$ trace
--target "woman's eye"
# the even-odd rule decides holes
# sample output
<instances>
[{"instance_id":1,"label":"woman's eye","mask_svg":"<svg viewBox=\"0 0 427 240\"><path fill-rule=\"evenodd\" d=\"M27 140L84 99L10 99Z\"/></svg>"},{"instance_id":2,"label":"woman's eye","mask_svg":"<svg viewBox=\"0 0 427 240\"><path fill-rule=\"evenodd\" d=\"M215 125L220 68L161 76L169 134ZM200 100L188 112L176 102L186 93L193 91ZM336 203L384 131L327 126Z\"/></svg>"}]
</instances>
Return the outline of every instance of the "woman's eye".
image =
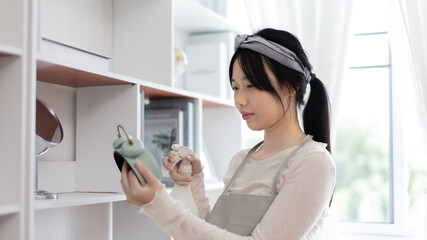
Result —
<instances>
[{"instance_id":1,"label":"woman's eye","mask_svg":"<svg viewBox=\"0 0 427 240\"><path fill-rule=\"evenodd\" d=\"M251 84L246 87L250 88L252 88L256 87L252 84Z\"/></svg>"},{"instance_id":2,"label":"woman's eye","mask_svg":"<svg viewBox=\"0 0 427 240\"><path fill-rule=\"evenodd\" d=\"M235 91L239 88L236 87L232 87L232 90Z\"/></svg>"}]
</instances>

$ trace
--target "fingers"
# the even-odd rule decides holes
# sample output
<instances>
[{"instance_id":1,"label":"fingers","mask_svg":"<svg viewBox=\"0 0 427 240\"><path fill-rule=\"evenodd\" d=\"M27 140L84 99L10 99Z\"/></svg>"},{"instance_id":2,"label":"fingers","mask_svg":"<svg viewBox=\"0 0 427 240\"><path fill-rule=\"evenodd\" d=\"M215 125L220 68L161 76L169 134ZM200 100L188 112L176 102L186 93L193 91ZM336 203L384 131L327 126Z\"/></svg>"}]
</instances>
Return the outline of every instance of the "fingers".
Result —
<instances>
[{"instance_id":1,"label":"fingers","mask_svg":"<svg viewBox=\"0 0 427 240\"><path fill-rule=\"evenodd\" d=\"M172 180L177 184L183 186L188 185L192 180L192 178L190 177L185 176L179 173L178 171L181 161L177 162L179 157L177 156L175 151L169 151L167 156L163 158L162 159L162 163L163 167L169 171L169 174ZM196 155L197 154L192 154L189 156L190 158L190 162L192 163L194 162L196 166L196 169L200 169L200 161ZM186 158L189 159L187 156Z\"/></svg>"},{"instance_id":2,"label":"fingers","mask_svg":"<svg viewBox=\"0 0 427 240\"><path fill-rule=\"evenodd\" d=\"M129 181L130 187L131 189L140 187L141 185L141 184L138 179L138 178L134 172L132 171L130 171L129 174Z\"/></svg>"},{"instance_id":3,"label":"fingers","mask_svg":"<svg viewBox=\"0 0 427 240\"><path fill-rule=\"evenodd\" d=\"M173 169L175 170L169 172L169 174L171 178L175 183L179 185L184 186L188 185L192 180L192 178L190 177L188 177L179 173L178 173L177 169Z\"/></svg>"},{"instance_id":4,"label":"fingers","mask_svg":"<svg viewBox=\"0 0 427 240\"><path fill-rule=\"evenodd\" d=\"M175 166L175 160L172 160L167 157L164 157L162 160L162 164L164 168L170 171L172 171Z\"/></svg>"},{"instance_id":5,"label":"fingers","mask_svg":"<svg viewBox=\"0 0 427 240\"><path fill-rule=\"evenodd\" d=\"M121 176L121 184L124 191L127 196L130 191L131 187L130 186L128 175L128 166L126 161L125 161L122 167Z\"/></svg>"},{"instance_id":6,"label":"fingers","mask_svg":"<svg viewBox=\"0 0 427 240\"><path fill-rule=\"evenodd\" d=\"M201 164L201 162L198 155L193 153L187 156L186 155L186 160L190 162L192 165L192 175L193 175L197 174L201 172L203 168Z\"/></svg>"},{"instance_id":7,"label":"fingers","mask_svg":"<svg viewBox=\"0 0 427 240\"><path fill-rule=\"evenodd\" d=\"M167 156L162 159L162 164L164 168L169 170L170 172L175 166L176 160L176 156L174 152L175 151L169 151Z\"/></svg>"},{"instance_id":8,"label":"fingers","mask_svg":"<svg viewBox=\"0 0 427 240\"><path fill-rule=\"evenodd\" d=\"M145 179L146 183L146 184L151 185L155 182L158 181L156 177L149 171L149 169L138 160L136 160L135 165L135 166L144 179ZM138 181L137 177L136 180ZM136 178L136 175L135 176Z\"/></svg>"},{"instance_id":9,"label":"fingers","mask_svg":"<svg viewBox=\"0 0 427 240\"><path fill-rule=\"evenodd\" d=\"M199 159L197 154L193 153L192 154L185 156L186 160L188 160L190 163L195 164L200 164L200 159Z\"/></svg>"},{"instance_id":10,"label":"fingers","mask_svg":"<svg viewBox=\"0 0 427 240\"><path fill-rule=\"evenodd\" d=\"M176 152L171 150L171 151L168 152L168 157L172 159L175 159L176 157Z\"/></svg>"},{"instance_id":11,"label":"fingers","mask_svg":"<svg viewBox=\"0 0 427 240\"><path fill-rule=\"evenodd\" d=\"M121 182L128 202L140 206L150 202L154 197L157 191L161 190L164 186L157 179L154 175L152 175L148 168L142 164L138 159L135 163L135 166L137 169L146 180L146 184L142 187L140 183L137 176L134 171L128 171L129 166L126 162L122 168L122 177Z\"/></svg>"},{"instance_id":12,"label":"fingers","mask_svg":"<svg viewBox=\"0 0 427 240\"><path fill-rule=\"evenodd\" d=\"M174 181L175 184L182 186L186 186L190 184L192 182L186 181Z\"/></svg>"},{"instance_id":13,"label":"fingers","mask_svg":"<svg viewBox=\"0 0 427 240\"><path fill-rule=\"evenodd\" d=\"M122 166L122 173L125 172L129 171L128 170L128 166L129 167L126 161L125 160Z\"/></svg>"}]
</instances>

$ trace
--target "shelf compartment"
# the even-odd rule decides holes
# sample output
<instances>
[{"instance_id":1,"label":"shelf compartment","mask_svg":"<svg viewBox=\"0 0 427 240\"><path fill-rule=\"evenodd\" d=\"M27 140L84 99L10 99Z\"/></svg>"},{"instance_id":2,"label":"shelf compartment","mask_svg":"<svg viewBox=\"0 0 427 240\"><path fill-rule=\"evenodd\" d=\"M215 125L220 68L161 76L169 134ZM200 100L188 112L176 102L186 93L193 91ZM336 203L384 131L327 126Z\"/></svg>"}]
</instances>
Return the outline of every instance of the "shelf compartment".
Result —
<instances>
[{"instance_id":1,"label":"shelf compartment","mask_svg":"<svg viewBox=\"0 0 427 240\"><path fill-rule=\"evenodd\" d=\"M32 239L59 239L63 240L86 239L112 239L112 202L104 203L90 205L83 205L71 207L45 209L36 211L34 215L34 234Z\"/></svg>"},{"instance_id":2,"label":"shelf compartment","mask_svg":"<svg viewBox=\"0 0 427 240\"><path fill-rule=\"evenodd\" d=\"M224 17L195 1L187 0L182 0L178 1L173 1L173 5L174 25L175 27L188 32L193 33L218 32L223 31L230 31L237 32L237 28L228 23ZM198 21L194 21L195 18Z\"/></svg>"},{"instance_id":3,"label":"shelf compartment","mask_svg":"<svg viewBox=\"0 0 427 240\"><path fill-rule=\"evenodd\" d=\"M112 71L122 74L157 83L167 86L180 87L174 80L174 46L184 47L188 36L199 33L216 32L238 32L227 21L224 17L194 1L186 0L181 0L177 1L171 0L162 1L144 0L138 1L130 0L114 1L114 14L113 50ZM144 29L144 31L135 31L135 29ZM146 33L156 33L146 35ZM151 24L156 21L155 25Z\"/></svg>"},{"instance_id":4,"label":"shelf compartment","mask_svg":"<svg viewBox=\"0 0 427 240\"><path fill-rule=\"evenodd\" d=\"M54 200L35 200L35 209L40 210L58 208L78 206L113 202L122 201L126 200L126 196L124 194L114 193L101 193L79 192L75 192L71 193L62 193L58 194L58 199Z\"/></svg>"}]
</instances>

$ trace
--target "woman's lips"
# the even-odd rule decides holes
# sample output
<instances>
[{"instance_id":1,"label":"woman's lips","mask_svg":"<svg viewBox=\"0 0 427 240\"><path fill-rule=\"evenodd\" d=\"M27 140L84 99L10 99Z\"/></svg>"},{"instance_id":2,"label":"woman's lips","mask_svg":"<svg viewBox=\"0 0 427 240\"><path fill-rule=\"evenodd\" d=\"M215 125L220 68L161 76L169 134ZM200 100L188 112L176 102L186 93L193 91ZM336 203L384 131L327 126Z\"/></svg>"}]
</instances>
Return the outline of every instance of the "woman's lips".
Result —
<instances>
[{"instance_id":1,"label":"woman's lips","mask_svg":"<svg viewBox=\"0 0 427 240\"><path fill-rule=\"evenodd\" d=\"M247 120L253 116L255 114L251 113L242 113L242 116L243 120Z\"/></svg>"}]
</instances>

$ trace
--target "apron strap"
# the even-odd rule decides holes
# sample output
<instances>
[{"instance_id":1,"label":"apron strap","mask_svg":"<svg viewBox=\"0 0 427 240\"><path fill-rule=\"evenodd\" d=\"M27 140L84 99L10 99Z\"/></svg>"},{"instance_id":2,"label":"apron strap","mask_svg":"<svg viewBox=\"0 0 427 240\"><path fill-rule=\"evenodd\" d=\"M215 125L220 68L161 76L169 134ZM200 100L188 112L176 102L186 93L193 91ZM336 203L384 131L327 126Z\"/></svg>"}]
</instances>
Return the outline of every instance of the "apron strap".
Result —
<instances>
[{"instance_id":1,"label":"apron strap","mask_svg":"<svg viewBox=\"0 0 427 240\"><path fill-rule=\"evenodd\" d=\"M238 176L242 170L244 165L248 162L253 153L263 144L263 140L261 142L254 146L246 155L244 159L239 166L235 172L230 180L230 181L225 188L222 194L223 195L227 193L230 187L235 181ZM313 138L313 136L309 135L307 135L302 141L298 147L298 148L293 151L281 164L279 168L276 172L273 182L272 195L277 195L277 190L276 185L277 179L280 174L281 171L286 164L285 164L288 160L294 156L297 151Z\"/></svg>"},{"instance_id":2,"label":"apron strap","mask_svg":"<svg viewBox=\"0 0 427 240\"><path fill-rule=\"evenodd\" d=\"M277 180L282 170L287 164L288 160L292 158L296 153L299 150L308 142L314 137L311 135L307 135L302 141L298 147L288 155L288 156L281 164L276 172L276 173L273 179L272 191L272 195L277 195Z\"/></svg>"},{"instance_id":3,"label":"apron strap","mask_svg":"<svg viewBox=\"0 0 427 240\"><path fill-rule=\"evenodd\" d=\"M240 173L243 168L243 167L249 159L252 154L263 144L263 141L261 141L261 142L254 146L247 154L244 159L241 163L238 168L233 175L230 181L223 191L222 195L226 194L229 188L234 182L237 177Z\"/></svg>"}]
</instances>

